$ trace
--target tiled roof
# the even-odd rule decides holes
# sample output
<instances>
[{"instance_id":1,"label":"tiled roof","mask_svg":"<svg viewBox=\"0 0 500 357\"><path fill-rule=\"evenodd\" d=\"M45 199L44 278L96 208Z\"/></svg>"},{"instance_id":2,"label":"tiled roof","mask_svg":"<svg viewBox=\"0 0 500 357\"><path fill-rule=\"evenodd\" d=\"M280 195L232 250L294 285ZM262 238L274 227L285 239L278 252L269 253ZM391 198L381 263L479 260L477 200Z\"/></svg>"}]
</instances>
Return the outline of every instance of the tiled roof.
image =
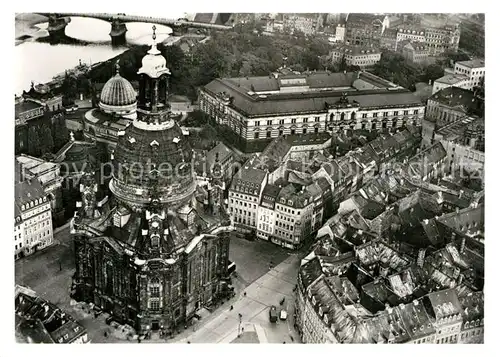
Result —
<instances>
[{"instance_id":1,"label":"tiled roof","mask_svg":"<svg viewBox=\"0 0 500 357\"><path fill-rule=\"evenodd\" d=\"M424 306L423 301L419 300L414 300L413 302L405 305L401 305L397 308L403 321L406 330L410 336L412 340L418 339L424 337L429 336L435 333L435 330L428 315Z\"/></svg>"},{"instance_id":2,"label":"tiled roof","mask_svg":"<svg viewBox=\"0 0 500 357\"><path fill-rule=\"evenodd\" d=\"M383 263L393 270L396 271L409 265L410 263L406 258L402 257L394 250L385 244L378 240L374 240L361 247L357 249L357 255L359 260L363 265L368 266L377 263Z\"/></svg>"},{"instance_id":3,"label":"tiled roof","mask_svg":"<svg viewBox=\"0 0 500 357\"><path fill-rule=\"evenodd\" d=\"M456 87L448 87L443 89L432 95L430 99L444 105L451 107L455 107L472 108L476 106L476 101L475 97L474 92L462 88Z\"/></svg>"},{"instance_id":4,"label":"tiled roof","mask_svg":"<svg viewBox=\"0 0 500 357\"><path fill-rule=\"evenodd\" d=\"M437 221L457 231L463 232L464 234L468 231L474 233L480 231L484 231L484 213L485 209L483 204L473 207L469 207L461 210L443 215L437 219Z\"/></svg>"},{"instance_id":5,"label":"tiled roof","mask_svg":"<svg viewBox=\"0 0 500 357\"><path fill-rule=\"evenodd\" d=\"M444 318L458 314L462 314L462 309L457 293L454 288L430 293L425 297L430 301L432 308L433 318L438 319Z\"/></svg>"},{"instance_id":6,"label":"tiled roof","mask_svg":"<svg viewBox=\"0 0 500 357\"><path fill-rule=\"evenodd\" d=\"M418 177L423 177L432 173L434 169L434 165L443 160L447 157L447 153L441 142L439 142L421 152L416 155L409 160L409 164L411 169L410 174L414 174L420 176Z\"/></svg>"},{"instance_id":7,"label":"tiled roof","mask_svg":"<svg viewBox=\"0 0 500 357\"><path fill-rule=\"evenodd\" d=\"M374 47L362 46L351 45L345 44L340 44L338 45L334 45L332 51L350 55L355 56L362 56L372 54L380 54L381 52L378 48Z\"/></svg>"},{"instance_id":8,"label":"tiled roof","mask_svg":"<svg viewBox=\"0 0 500 357\"><path fill-rule=\"evenodd\" d=\"M262 170L257 169L249 167L244 167L236 174L232 181L231 185L231 189L242 192L248 192L249 194L258 195L260 192L260 187L264 180L266 176L266 172Z\"/></svg>"},{"instance_id":9,"label":"tiled roof","mask_svg":"<svg viewBox=\"0 0 500 357\"><path fill-rule=\"evenodd\" d=\"M477 292L472 292L464 296L459 298L462 307L463 315L462 313L464 325L466 322L473 322L484 319L484 294L482 290Z\"/></svg>"},{"instance_id":10,"label":"tiled roof","mask_svg":"<svg viewBox=\"0 0 500 357\"><path fill-rule=\"evenodd\" d=\"M322 268L318 258L313 258L313 259L301 266L301 268L299 272L304 288L308 288L318 277L322 275Z\"/></svg>"},{"instance_id":11,"label":"tiled roof","mask_svg":"<svg viewBox=\"0 0 500 357\"><path fill-rule=\"evenodd\" d=\"M15 218L21 215L23 205L28 204L38 199L42 199L45 197L45 193L41 184L37 179L29 179L16 184L15 185L15 202L14 206L15 210Z\"/></svg>"}]
</instances>

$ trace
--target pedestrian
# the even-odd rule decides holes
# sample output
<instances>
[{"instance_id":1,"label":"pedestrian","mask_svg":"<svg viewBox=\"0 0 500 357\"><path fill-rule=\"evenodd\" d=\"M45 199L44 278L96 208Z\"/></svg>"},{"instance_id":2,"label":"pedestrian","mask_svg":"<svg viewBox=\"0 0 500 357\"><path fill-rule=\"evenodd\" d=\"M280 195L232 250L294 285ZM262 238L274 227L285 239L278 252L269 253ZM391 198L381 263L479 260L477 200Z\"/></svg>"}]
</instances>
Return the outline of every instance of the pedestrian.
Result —
<instances>
[{"instance_id":1,"label":"pedestrian","mask_svg":"<svg viewBox=\"0 0 500 357\"><path fill-rule=\"evenodd\" d=\"M242 334L244 331L244 327L242 327L241 330Z\"/></svg>"},{"instance_id":2,"label":"pedestrian","mask_svg":"<svg viewBox=\"0 0 500 357\"><path fill-rule=\"evenodd\" d=\"M247 294L245 290L244 295L245 298Z\"/></svg>"},{"instance_id":3,"label":"pedestrian","mask_svg":"<svg viewBox=\"0 0 500 357\"><path fill-rule=\"evenodd\" d=\"M234 310L233 309L233 305L230 306L230 311Z\"/></svg>"},{"instance_id":4,"label":"pedestrian","mask_svg":"<svg viewBox=\"0 0 500 357\"><path fill-rule=\"evenodd\" d=\"M59 263L60 271L62 271L62 265L60 261Z\"/></svg>"}]
</instances>

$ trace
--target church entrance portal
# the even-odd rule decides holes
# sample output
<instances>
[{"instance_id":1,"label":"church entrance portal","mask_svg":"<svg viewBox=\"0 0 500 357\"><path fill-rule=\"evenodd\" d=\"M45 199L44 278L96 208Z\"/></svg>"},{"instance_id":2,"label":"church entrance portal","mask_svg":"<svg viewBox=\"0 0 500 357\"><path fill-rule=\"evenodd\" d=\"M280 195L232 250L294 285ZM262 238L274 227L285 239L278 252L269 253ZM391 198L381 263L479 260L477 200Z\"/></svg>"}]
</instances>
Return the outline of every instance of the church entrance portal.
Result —
<instances>
[{"instance_id":1,"label":"church entrance portal","mask_svg":"<svg viewBox=\"0 0 500 357\"><path fill-rule=\"evenodd\" d=\"M159 330L159 321L157 320L153 320L152 323L152 331L156 331Z\"/></svg>"}]
</instances>

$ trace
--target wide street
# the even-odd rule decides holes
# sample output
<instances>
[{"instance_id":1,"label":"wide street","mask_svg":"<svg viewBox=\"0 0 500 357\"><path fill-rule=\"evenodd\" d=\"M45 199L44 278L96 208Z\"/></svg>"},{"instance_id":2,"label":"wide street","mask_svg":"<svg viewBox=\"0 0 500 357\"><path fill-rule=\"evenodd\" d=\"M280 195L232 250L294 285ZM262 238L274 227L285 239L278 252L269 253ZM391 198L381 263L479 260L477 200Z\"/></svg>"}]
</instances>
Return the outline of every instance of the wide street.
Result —
<instances>
[{"instance_id":1,"label":"wide street","mask_svg":"<svg viewBox=\"0 0 500 357\"><path fill-rule=\"evenodd\" d=\"M290 343L289 326L293 326L291 319L293 314L292 293L298 269L298 257L283 249L268 242L256 240L249 241L239 238L233 238L230 247L230 260L237 264L236 274L232 279L237 295L212 312L205 311L203 319L167 341L143 341L150 342L214 342L228 343L237 338L238 320L238 313L242 314L242 327L247 331L242 338L246 338L251 335L258 335L260 342L264 342L263 330L268 341L281 343L285 340ZM68 225L54 233L55 244L51 247L15 262L15 278L16 284L27 286L34 290L41 296L57 305L71 315L87 329L92 342L97 343L128 342L124 333L105 324L105 313L95 319L88 307L75 303L69 296L72 276L74 272L74 253ZM268 314L268 306L275 305L279 308L279 301L285 296L290 317L289 324L280 321L276 324L270 324ZM231 303L235 309L229 311ZM104 336L104 331L108 331L108 337ZM269 270L272 262L273 268ZM246 297L242 294L246 291Z\"/></svg>"}]
</instances>

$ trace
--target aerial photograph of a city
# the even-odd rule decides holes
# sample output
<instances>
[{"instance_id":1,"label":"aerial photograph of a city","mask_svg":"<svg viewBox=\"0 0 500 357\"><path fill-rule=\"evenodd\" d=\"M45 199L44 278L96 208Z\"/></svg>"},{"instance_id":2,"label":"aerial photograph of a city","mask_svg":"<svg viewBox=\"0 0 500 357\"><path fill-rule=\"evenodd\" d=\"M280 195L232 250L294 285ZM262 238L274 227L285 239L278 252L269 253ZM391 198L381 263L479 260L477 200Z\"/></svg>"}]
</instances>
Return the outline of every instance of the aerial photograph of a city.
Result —
<instances>
[{"instance_id":1,"label":"aerial photograph of a city","mask_svg":"<svg viewBox=\"0 0 500 357\"><path fill-rule=\"evenodd\" d=\"M26 64L15 78L14 243L14 287L15 326L10 327L17 344L379 344L484 344L485 110L485 13L181 13L175 16L153 11L148 15L96 12L36 12L15 14L15 61Z\"/></svg>"}]
</instances>

